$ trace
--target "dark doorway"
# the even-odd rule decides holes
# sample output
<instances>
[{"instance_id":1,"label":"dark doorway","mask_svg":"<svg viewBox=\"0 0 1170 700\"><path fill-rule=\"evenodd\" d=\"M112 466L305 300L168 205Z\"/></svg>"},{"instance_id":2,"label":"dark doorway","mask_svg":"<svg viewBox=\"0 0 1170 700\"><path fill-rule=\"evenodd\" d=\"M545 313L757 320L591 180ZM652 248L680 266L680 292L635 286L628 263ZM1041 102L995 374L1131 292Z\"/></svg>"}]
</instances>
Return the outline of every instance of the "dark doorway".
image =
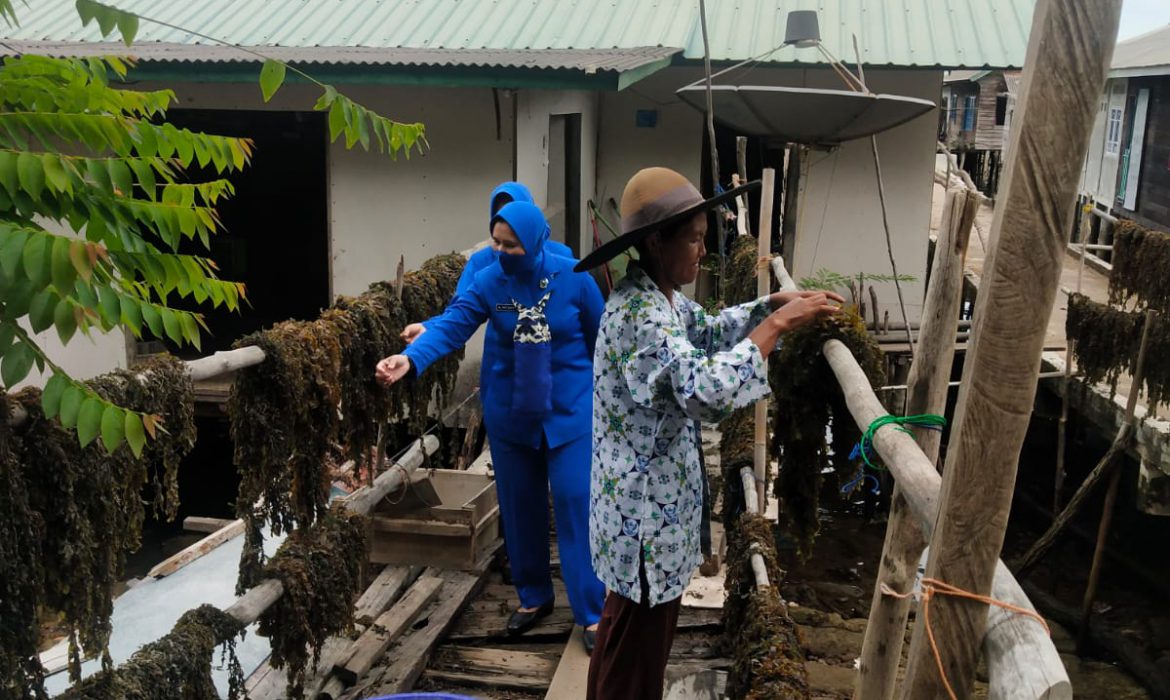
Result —
<instances>
[{"instance_id":1,"label":"dark doorway","mask_svg":"<svg viewBox=\"0 0 1170 700\"><path fill-rule=\"evenodd\" d=\"M178 126L213 134L251 138L255 146L250 166L230 176L236 195L218 207L224 231L212 238L210 256L219 267L221 278L246 284L248 303L236 313L173 301L176 307L203 311L211 334L205 334L201 352L189 347L169 349L186 358L229 348L236 339L285 319L314 319L330 302L329 254L327 200L327 144L324 115L312 112L285 112L205 110L175 110L168 113L168 120ZM184 241L183 253L209 255L198 242ZM200 172L198 178L214 177L214 172Z\"/></svg>"},{"instance_id":2,"label":"dark doorway","mask_svg":"<svg viewBox=\"0 0 1170 700\"><path fill-rule=\"evenodd\" d=\"M549 218L551 239L567 244L576 257L580 258L581 178L581 114L550 115L548 152L549 156L546 212Z\"/></svg>"}]
</instances>

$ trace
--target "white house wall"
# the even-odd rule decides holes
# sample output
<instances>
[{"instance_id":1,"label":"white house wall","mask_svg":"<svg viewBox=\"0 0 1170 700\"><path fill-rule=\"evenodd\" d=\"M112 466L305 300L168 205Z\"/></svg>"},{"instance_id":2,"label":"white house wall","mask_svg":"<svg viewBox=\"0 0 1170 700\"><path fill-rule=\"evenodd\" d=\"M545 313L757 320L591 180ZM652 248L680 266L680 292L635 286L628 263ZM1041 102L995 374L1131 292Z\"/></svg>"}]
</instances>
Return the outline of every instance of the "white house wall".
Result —
<instances>
[{"instance_id":1,"label":"white house wall","mask_svg":"<svg viewBox=\"0 0 1170 700\"><path fill-rule=\"evenodd\" d=\"M890 271L869 139L847 143L835 151L810 151L800 190L800 214L792 273L798 279L824 268L843 274L870 273L887 275ZM672 167L697 182L701 168L702 114L677 101L673 91L702 77L700 70L671 67L620 93L603 95L601 145L598 167L598 195L619 200L627 178L641 168L657 164ZM919 318L924 290L938 112L932 111L878 137L893 244L900 274L914 275L916 281L902 285L910 320ZM877 92L905 95L936 101L941 90L941 71L883 71L867 70L866 81ZM841 81L829 70L782 70L756 68L740 83L842 89ZM897 298L892 284L878 284L879 306L898 319ZM636 128L635 117L637 109L655 109L659 111L657 128Z\"/></svg>"},{"instance_id":2,"label":"white house wall","mask_svg":"<svg viewBox=\"0 0 1170 700\"><path fill-rule=\"evenodd\" d=\"M592 237L587 202L595 197L594 184L597 180L598 109L598 93L588 91L520 90L515 92L516 148L516 179L529 186L536 204L543 208L548 206L550 147L554 145L550 133L550 116L581 114L580 188L580 214L579 229L581 233L580 250L590 250ZM554 173L554 179L559 178L559 173Z\"/></svg>"}]
</instances>

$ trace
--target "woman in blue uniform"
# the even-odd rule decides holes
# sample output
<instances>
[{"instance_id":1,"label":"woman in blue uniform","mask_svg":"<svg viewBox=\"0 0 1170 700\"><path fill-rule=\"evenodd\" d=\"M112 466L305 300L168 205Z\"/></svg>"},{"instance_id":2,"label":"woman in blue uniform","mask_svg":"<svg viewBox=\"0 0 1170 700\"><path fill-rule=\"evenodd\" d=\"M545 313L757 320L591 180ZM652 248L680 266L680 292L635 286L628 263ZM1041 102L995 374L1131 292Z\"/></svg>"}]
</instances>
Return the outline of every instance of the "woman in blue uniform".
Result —
<instances>
[{"instance_id":1,"label":"woman in blue uniform","mask_svg":"<svg viewBox=\"0 0 1170 700\"><path fill-rule=\"evenodd\" d=\"M471 255L460 276L452 303L469 288L477 272L494 264L498 258L499 252L493 244L477 251ZM490 239L491 221L502 206L514 201L533 202L530 190L521 182L509 181L501 184L493 190L490 197L489 232ZM425 321L408 324L402 332L403 339L410 343L434 324L442 322L447 314L446 308L443 313ZM487 329L483 355L481 363L481 385L484 379L484 374L490 366L491 358L489 354L495 344L493 327L489 325ZM549 240L544 243L544 252L568 258L574 258L571 248L557 241Z\"/></svg>"},{"instance_id":2,"label":"woman in blue uniform","mask_svg":"<svg viewBox=\"0 0 1170 700\"><path fill-rule=\"evenodd\" d=\"M499 252L498 262L477 272L471 285L447 308L442 321L414 340L402 354L383 359L377 367L378 380L390 385L412 372L420 374L441 357L463 346L479 325L487 321L494 341L482 374L481 397L490 442L508 554L521 604L508 621L508 633L520 634L552 611L554 600L549 560L548 491L552 490L562 571L575 621L585 629L585 645L590 650L603 603L604 589L591 566L588 533L592 416L592 357L604 302L594 280L587 274L573 272L574 260L545 252L550 227L540 211L533 203L517 201L504 205L492 220L492 244Z\"/></svg>"}]
</instances>

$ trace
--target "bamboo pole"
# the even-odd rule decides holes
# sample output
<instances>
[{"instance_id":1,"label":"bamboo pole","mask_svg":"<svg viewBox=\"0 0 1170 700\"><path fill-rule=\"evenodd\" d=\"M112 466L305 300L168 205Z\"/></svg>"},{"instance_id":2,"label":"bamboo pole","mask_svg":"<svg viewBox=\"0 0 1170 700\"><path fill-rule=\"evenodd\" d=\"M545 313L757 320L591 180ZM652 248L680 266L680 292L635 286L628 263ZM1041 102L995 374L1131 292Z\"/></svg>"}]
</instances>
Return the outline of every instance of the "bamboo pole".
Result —
<instances>
[{"instance_id":1,"label":"bamboo pole","mask_svg":"<svg viewBox=\"0 0 1170 700\"><path fill-rule=\"evenodd\" d=\"M963 259L979 200L962 191L952 190L947 193L943 224L935 248L932 279L927 291L918 348L909 373L906 411L908 415L944 413L955 346L955 331L962 292ZM911 601L882 594L882 584L895 591L909 591L914 583L918 564L927 542L900 487L895 484L879 569L880 577L875 588L863 644L855 698L886 700L893 698ZM941 442L941 431L914 428L915 439L930 463L937 463Z\"/></svg>"},{"instance_id":2,"label":"bamboo pole","mask_svg":"<svg viewBox=\"0 0 1170 700\"><path fill-rule=\"evenodd\" d=\"M985 614L983 623L974 634L975 642L981 643L987 659L991 689L990 696L1002 700L1071 700L1072 692L1067 673L1053 642L1044 629L1033 620L994 607ZM935 529L942 479L934 464L922 451L912 437L900 431L885 428L875 434L872 446L894 477L915 521L927 536ZM867 427L887 412L869 386L868 378L846 346L835 340L828 340L823 347L823 353L837 379L850 412L858 426ZM1025 609L1034 609L1011 572L1000 561L995 568L991 594L997 599ZM941 696L921 695L914 698L933 698Z\"/></svg>"},{"instance_id":3,"label":"bamboo pole","mask_svg":"<svg viewBox=\"0 0 1170 700\"><path fill-rule=\"evenodd\" d=\"M1061 493L1065 477L1065 461L1067 437L1067 427L1070 404L1070 389L1072 373L1072 363L1075 346L1075 339L1066 338L1065 366L1063 372L1063 382L1064 390L1061 396L1061 413L1058 424L1057 452L1054 477L1053 514L1061 513ZM1076 293L1081 293L1086 255L1086 231L1089 218L1087 210L1083 210L1080 229L1080 247L1076 288Z\"/></svg>"},{"instance_id":4,"label":"bamboo pole","mask_svg":"<svg viewBox=\"0 0 1170 700\"><path fill-rule=\"evenodd\" d=\"M752 469L745 467L740 470L740 476L744 491L746 513L757 514L761 512L756 506L758 502L755 475ZM752 542L749 547L753 551L750 560L757 588L762 588L770 585L767 573L767 568L762 556L757 551L759 547L758 543Z\"/></svg>"},{"instance_id":5,"label":"bamboo pole","mask_svg":"<svg viewBox=\"0 0 1170 700\"><path fill-rule=\"evenodd\" d=\"M1123 469L1118 465L1113 468L1102 511L1095 548L1081 610L1081 622L1078 634L1078 650L1084 652L1089 636L1089 621L1092 611L1092 606L1100 576L1100 567L1104 550L1106 546L1121 476ZM1140 392L1155 313L1154 309L1147 309L1144 321L1141 342L1126 408L1125 425L1131 424Z\"/></svg>"},{"instance_id":6,"label":"bamboo pole","mask_svg":"<svg viewBox=\"0 0 1170 700\"><path fill-rule=\"evenodd\" d=\"M762 297L770 293L771 282L768 262L770 253L775 175L775 169L765 168L762 174L762 193L757 247L758 251L758 263L756 267L757 283L757 296ZM754 409L754 465L757 482L762 485L767 482L767 415L768 399L762 399L756 402ZM767 488L759 488L758 493L758 512L764 512L766 508ZM766 375L768 360L765 356L764 365Z\"/></svg>"},{"instance_id":7,"label":"bamboo pole","mask_svg":"<svg viewBox=\"0 0 1170 700\"><path fill-rule=\"evenodd\" d=\"M438 438L430 434L417 440L399 460L376 478L373 484L358 490L344 499L345 507L349 512L368 515L375 505L392 492L405 485L410 473L424 463L426 457L438 450ZM250 589L234 603L223 610L245 626L254 622L284 594L283 584L278 580L268 579Z\"/></svg>"},{"instance_id":8,"label":"bamboo pole","mask_svg":"<svg viewBox=\"0 0 1170 700\"><path fill-rule=\"evenodd\" d=\"M1003 192L996 208L983 287L978 294L972 345L969 349L943 479L939 517L933 533L926 575L975 595L991 595L1014 490L1019 455L1033 407L1048 318L1056 296L1077 178L1113 50L1122 0L1039 0L1035 8L1017 117L1012 130ZM928 641L924 615L916 620L903 694L907 698L969 697L974 683L981 632L985 629L988 605L967 599L940 595L930 605L933 634Z\"/></svg>"}]
</instances>

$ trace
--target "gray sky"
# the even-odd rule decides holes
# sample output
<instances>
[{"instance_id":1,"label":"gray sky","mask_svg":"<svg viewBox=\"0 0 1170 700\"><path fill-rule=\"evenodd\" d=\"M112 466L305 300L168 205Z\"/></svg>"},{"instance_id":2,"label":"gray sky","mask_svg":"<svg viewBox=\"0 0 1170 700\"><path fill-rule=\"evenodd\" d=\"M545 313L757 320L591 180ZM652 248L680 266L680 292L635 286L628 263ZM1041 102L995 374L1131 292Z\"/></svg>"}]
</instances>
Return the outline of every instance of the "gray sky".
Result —
<instances>
[{"instance_id":1,"label":"gray sky","mask_svg":"<svg viewBox=\"0 0 1170 700\"><path fill-rule=\"evenodd\" d=\"M1121 41L1142 34L1170 23L1170 0L1123 0L1123 4L1118 39Z\"/></svg>"}]
</instances>

